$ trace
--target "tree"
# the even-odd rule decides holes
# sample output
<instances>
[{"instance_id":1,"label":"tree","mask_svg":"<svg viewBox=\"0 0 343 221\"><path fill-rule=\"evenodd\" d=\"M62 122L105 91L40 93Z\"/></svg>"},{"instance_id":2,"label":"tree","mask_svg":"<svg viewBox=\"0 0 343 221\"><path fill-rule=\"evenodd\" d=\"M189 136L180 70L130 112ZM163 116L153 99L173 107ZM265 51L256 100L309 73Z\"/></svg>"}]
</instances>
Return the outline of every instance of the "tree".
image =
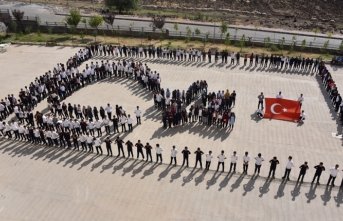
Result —
<instances>
[{"instance_id":1,"label":"tree","mask_svg":"<svg viewBox=\"0 0 343 221\"><path fill-rule=\"evenodd\" d=\"M16 34L17 27L17 23L14 21L13 20L11 24L11 28Z\"/></svg>"},{"instance_id":2,"label":"tree","mask_svg":"<svg viewBox=\"0 0 343 221\"><path fill-rule=\"evenodd\" d=\"M240 40L240 49L241 47L240 52L242 52L242 49L245 45L246 37L245 39L245 34L243 34Z\"/></svg>"},{"instance_id":3,"label":"tree","mask_svg":"<svg viewBox=\"0 0 343 221\"><path fill-rule=\"evenodd\" d=\"M85 36L83 32L84 31L80 31L80 38L82 39L82 43Z\"/></svg>"},{"instance_id":4,"label":"tree","mask_svg":"<svg viewBox=\"0 0 343 221\"><path fill-rule=\"evenodd\" d=\"M190 42L191 38L192 31L191 28L190 29L188 25L186 28L186 43Z\"/></svg>"},{"instance_id":5,"label":"tree","mask_svg":"<svg viewBox=\"0 0 343 221\"><path fill-rule=\"evenodd\" d=\"M254 26L255 28L255 32L253 44L254 44L254 43L256 40L256 34L259 26L257 25L259 24L255 24Z\"/></svg>"},{"instance_id":6,"label":"tree","mask_svg":"<svg viewBox=\"0 0 343 221\"><path fill-rule=\"evenodd\" d=\"M322 48L320 48L321 52L326 53L327 47L328 49L329 41L331 40L326 40L328 41L325 41Z\"/></svg>"},{"instance_id":7,"label":"tree","mask_svg":"<svg viewBox=\"0 0 343 221\"><path fill-rule=\"evenodd\" d=\"M225 43L226 46L225 51L227 48L230 44L230 33L228 33L226 34Z\"/></svg>"},{"instance_id":8,"label":"tree","mask_svg":"<svg viewBox=\"0 0 343 221\"><path fill-rule=\"evenodd\" d=\"M155 28L162 30L165 24L165 20L166 18L165 16L157 15L150 13L149 12L148 17L151 17L151 22L150 27Z\"/></svg>"},{"instance_id":9,"label":"tree","mask_svg":"<svg viewBox=\"0 0 343 221\"><path fill-rule=\"evenodd\" d=\"M201 33L200 29L198 28L197 28L194 30L196 35L200 35Z\"/></svg>"},{"instance_id":10,"label":"tree","mask_svg":"<svg viewBox=\"0 0 343 221\"><path fill-rule=\"evenodd\" d=\"M271 39L269 38L271 37L268 37L264 39L264 42L265 48L269 48Z\"/></svg>"},{"instance_id":11,"label":"tree","mask_svg":"<svg viewBox=\"0 0 343 221\"><path fill-rule=\"evenodd\" d=\"M10 26L12 22L12 17L10 15L6 14L2 14L0 17L0 20L5 24L6 28L6 36L8 36L8 29Z\"/></svg>"},{"instance_id":12,"label":"tree","mask_svg":"<svg viewBox=\"0 0 343 221\"><path fill-rule=\"evenodd\" d=\"M113 24L115 19L115 15L114 13L110 13L105 16L103 16L103 19L104 21L112 26L112 32L113 30Z\"/></svg>"},{"instance_id":13,"label":"tree","mask_svg":"<svg viewBox=\"0 0 343 221\"><path fill-rule=\"evenodd\" d=\"M174 30L177 31L179 30L179 26L178 23L174 23L173 26Z\"/></svg>"},{"instance_id":14,"label":"tree","mask_svg":"<svg viewBox=\"0 0 343 221\"><path fill-rule=\"evenodd\" d=\"M132 10L137 9L140 3L140 0L105 0L105 5L111 9L116 8L119 12L120 15L123 11L127 11L125 12Z\"/></svg>"},{"instance_id":15,"label":"tree","mask_svg":"<svg viewBox=\"0 0 343 221\"><path fill-rule=\"evenodd\" d=\"M282 50L283 50L284 45L285 41L285 37L282 37L282 39L280 41L281 54L283 54Z\"/></svg>"},{"instance_id":16,"label":"tree","mask_svg":"<svg viewBox=\"0 0 343 221\"><path fill-rule=\"evenodd\" d=\"M343 53L343 39L339 46L339 52L342 53Z\"/></svg>"},{"instance_id":17,"label":"tree","mask_svg":"<svg viewBox=\"0 0 343 221\"><path fill-rule=\"evenodd\" d=\"M103 16L97 15L93 15L93 17L92 15L88 21L88 23L91 27L97 29L93 31L93 36L95 37L95 41L96 43L96 39L98 28L98 27L104 23L104 21L102 17Z\"/></svg>"},{"instance_id":18,"label":"tree","mask_svg":"<svg viewBox=\"0 0 343 221\"><path fill-rule=\"evenodd\" d=\"M67 16L66 19L65 18L67 24L71 26L72 40L73 42L73 34L75 31L77 26L80 22L82 18L80 13L79 10L75 9L71 9L70 11L70 15Z\"/></svg>"},{"instance_id":19,"label":"tree","mask_svg":"<svg viewBox=\"0 0 343 221\"><path fill-rule=\"evenodd\" d=\"M313 44L315 42L317 34L319 33L319 29L318 28L314 28L313 31L315 35L314 39L313 40Z\"/></svg>"},{"instance_id":20,"label":"tree","mask_svg":"<svg viewBox=\"0 0 343 221\"><path fill-rule=\"evenodd\" d=\"M119 41L120 33L121 35L121 30L119 30L119 25L117 31L116 29L116 34L118 37L118 44L120 45Z\"/></svg>"},{"instance_id":21,"label":"tree","mask_svg":"<svg viewBox=\"0 0 343 221\"><path fill-rule=\"evenodd\" d=\"M305 49L306 45L306 40L304 39L301 44L301 51L303 51ZM301 52L301 54L302 54L302 53Z\"/></svg>"},{"instance_id":22,"label":"tree","mask_svg":"<svg viewBox=\"0 0 343 221\"><path fill-rule=\"evenodd\" d=\"M222 22L219 28L221 34L221 38L222 40L222 36L226 34L228 30L228 25L224 22Z\"/></svg>"},{"instance_id":23,"label":"tree","mask_svg":"<svg viewBox=\"0 0 343 221\"><path fill-rule=\"evenodd\" d=\"M16 9L12 11L12 15L14 16L17 21L22 22L24 14L24 11L16 10Z\"/></svg>"}]
</instances>

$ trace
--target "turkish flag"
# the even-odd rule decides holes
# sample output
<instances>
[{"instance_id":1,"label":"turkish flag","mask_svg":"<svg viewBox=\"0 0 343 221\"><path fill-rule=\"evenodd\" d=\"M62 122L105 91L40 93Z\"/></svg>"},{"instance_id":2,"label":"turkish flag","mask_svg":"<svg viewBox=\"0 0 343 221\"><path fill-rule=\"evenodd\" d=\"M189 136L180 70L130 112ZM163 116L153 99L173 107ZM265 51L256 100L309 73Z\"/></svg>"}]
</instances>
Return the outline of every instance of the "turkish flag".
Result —
<instances>
[{"instance_id":1,"label":"turkish flag","mask_svg":"<svg viewBox=\"0 0 343 221\"><path fill-rule=\"evenodd\" d=\"M265 98L265 111L264 118L269 118L282 120L293 121L298 121L300 116L300 102L298 101L279 98Z\"/></svg>"}]
</instances>

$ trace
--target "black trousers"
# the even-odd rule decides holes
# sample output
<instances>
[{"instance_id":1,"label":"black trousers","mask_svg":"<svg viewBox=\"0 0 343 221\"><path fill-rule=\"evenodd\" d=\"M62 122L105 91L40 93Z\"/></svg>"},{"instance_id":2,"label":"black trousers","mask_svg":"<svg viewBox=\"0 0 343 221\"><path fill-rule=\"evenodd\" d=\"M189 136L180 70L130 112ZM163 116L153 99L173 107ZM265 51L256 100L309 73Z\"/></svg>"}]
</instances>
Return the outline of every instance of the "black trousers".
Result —
<instances>
[{"instance_id":1,"label":"black trousers","mask_svg":"<svg viewBox=\"0 0 343 221\"><path fill-rule=\"evenodd\" d=\"M141 154L143 159L145 158L143 153L142 149L137 149L137 159L138 159L140 154Z\"/></svg>"},{"instance_id":2,"label":"black trousers","mask_svg":"<svg viewBox=\"0 0 343 221\"><path fill-rule=\"evenodd\" d=\"M107 134L110 134L110 126L106 125L108 126L105 126L105 130Z\"/></svg>"},{"instance_id":3,"label":"black trousers","mask_svg":"<svg viewBox=\"0 0 343 221\"><path fill-rule=\"evenodd\" d=\"M128 157L130 157L130 154L133 158L133 152L132 147L128 148L130 147L127 148L128 152Z\"/></svg>"},{"instance_id":4,"label":"black trousers","mask_svg":"<svg viewBox=\"0 0 343 221\"><path fill-rule=\"evenodd\" d=\"M201 169L202 167L202 162L201 158L196 158L195 168L196 166L197 168L197 164L199 161Z\"/></svg>"},{"instance_id":5,"label":"black trousers","mask_svg":"<svg viewBox=\"0 0 343 221\"><path fill-rule=\"evenodd\" d=\"M298 180L299 181L300 179L300 177L302 182L306 173L299 173Z\"/></svg>"},{"instance_id":6,"label":"black trousers","mask_svg":"<svg viewBox=\"0 0 343 221\"><path fill-rule=\"evenodd\" d=\"M162 159L162 154L156 154L156 162L158 162L159 157L161 162L161 164L163 160Z\"/></svg>"},{"instance_id":7,"label":"black trousers","mask_svg":"<svg viewBox=\"0 0 343 221\"><path fill-rule=\"evenodd\" d=\"M93 152L93 147L92 143L88 143L89 152Z\"/></svg>"},{"instance_id":8,"label":"black trousers","mask_svg":"<svg viewBox=\"0 0 343 221\"><path fill-rule=\"evenodd\" d=\"M131 131L132 132L133 131L132 126L132 124L128 124L128 128L129 132Z\"/></svg>"},{"instance_id":9,"label":"black trousers","mask_svg":"<svg viewBox=\"0 0 343 221\"><path fill-rule=\"evenodd\" d=\"M101 156L103 152L102 151L102 150L101 146L96 146L96 150L98 155L99 153L98 149L99 151L100 149Z\"/></svg>"},{"instance_id":10,"label":"black trousers","mask_svg":"<svg viewBox=\"0 0 343 221\"><path fill-rule=\"evenodd\" d=\"M286 178L289 179L289 174L290 176L291 169L287 169L286 167L285 172L285 173L283 177L284 178L288 177Z\"/></svg>"},{"instance_id":11,"label":"black trousers","mask_svg":"<svg viewBox=\"0 0 343 221\"><path fill-rule=\"evenodd\" d=\"M257 171L259 175L260 171L261 165L259 165L255 164L255 174Z\"/></svg>"},{"instance_id":12,"label":"black trousers","mask_svg":"<svg viewBox=\"0 0 343 221\"><path fill-rule=\"evenodd\" d=\"M106 155L110 155L113 156L112 149L111 147L106 147L107 151L108 154Z\"/></svg>"},{"instance_id":13,"label":"black trousers","mask_svg":"<svg viewBox=\"0 0 343 221\"><path fill-rule=\"evenodd\" d=\"M124 150L123 152L123 146L121 145L119 146L118 147L118 155L116 156L120 156L120 150L125 158Z\"/></svg>"},{"instance_id":14,"label":"black trousers","mask_svg":"<svg viewBox=\"0 0 343 221\"><path fill-rule=\"evenodd\" d=\"M336 178L337 177L333 177L331 174L330 176L327 184L329 185L331 180L332 180L331 184L333 185Z\"/></svg>"},{"instance_id":15,"label":"black trousers","mask_svg":"<svg viewBox=\"0 0 343 221\"><path fill-rule=\"evenodd\" d=\"M170 164L172 164L173 159L174 161L175 166L177 164L176 157L171 157L171 159Z\"/></svg>"},{"instance_id":16,"label":"black trousers","mask_svg":"<svg viewBox=\"0 0 343 221\"><path fill-rule=\"evenodd\" d=\"M152 163L152 156L151 151L146 151L147 159L146 161L148 161L150 155L150 159Z\"/></svg>"},{"instance_id":17,"label":"black trousers","mask_svg":"<svg viewBox=\"0 0 343 221\"><path fill-rule=\"evenodd\" d=\"M53 139L55 145L58 146L58 140L57 139Z\"/></svg>"},{"instance_id":18,"label":"black trousers","mask_svg":"<svg viewBox=\"0 0 343 221\"><path fill-rule=\"evenodd\" d=\"M273 171L272 177L273 176L274 178L275 174L276 167L270 167L269 174L268 176L270 176Z\"/></svg>"},{"instance_id":19,"label":"black trousers","mask_svg":"<svg viewBox=\"0 0 343 221\"><path fill-rule=\"evenodd\" d=\"M187 163L187 167L189 165L188 160L188 156L184 156L183 158L183 162L182 167L185 163L186 161Z\"/></svg>"},{"instance_id":20,"label":"black trousers","mask_svg":"<svg viewBox=\"0 0 343 221\"><path fill-rule=\"evenodd\" d=\"M316 172L313 178L313 182L312 180L313 183L317 177L317 181L318 183L321 175L321 173L317 174Z\"/></svg>"},{"instance_id":21,"label":"black trousers","mask_svg":"<svg viewBox=\"0 0 343 221\"><path fill-rule=\"evenodd\" d=\"M137 124L141 124L141 117L136 117L137 121Z\"/></svg>"},{"instance_id":22,"label":"black trousers","mask_svg":"<svg viewBox=\"0 0 343 221\"><path fill-rule=\"evenodd\" d=\"M231 163L230 166L230 173L232 169L233 166L233 170L235 173L236 167L236 163Z\"/></svg>"},{"instance_id":23,"label":"black trousers","mask_svg":"<svg viewBox=\"0 0 343 221\"><path fill-rule=\"evenodd\" d=\"M81 142L82 151L83 150L87 150L86 142Z\"/></svg>"},{"instance_id":24,"label":"black trousers","mask_svg":"<svg viewBox=\"0 0 343 221\"><path fill-rule=\"evenodd\" d=\"M222 171L224 171L224 162L218 162L217 171L219 170L220 165L222 165Z\"/></svg>"},{"instance_id":25,"label":"black trousers","mask_svg":"<svg viewBox=\"0 0 343 221\"><path fill-rule=\"evenodd\" d=\"M124 124L121 124L122 129L122 133L125 129L125 133L127 131L126 128L125 122Z\"/></svg>"},{"instance_id":26,"label":"black trousers","mask_svg":"<svg viewBox=\"0 0 343 221\"><path fill-rule=\"evenodd\" d=\"M247 174L248 166L250 165L246 164L248 165L244 164L243 165L243 172L246 172Z\"/></svg>"},{"instance_id":27,"label":"black trousers","mask_svg":"<svg viewBox=\"0 0 343 221\"><path fill-rule=\"evenodd\" d=\"M206 161L206 165L205 168L208 169L209 169L211 162L212 161Z\"/></svg>"}]
</instances>

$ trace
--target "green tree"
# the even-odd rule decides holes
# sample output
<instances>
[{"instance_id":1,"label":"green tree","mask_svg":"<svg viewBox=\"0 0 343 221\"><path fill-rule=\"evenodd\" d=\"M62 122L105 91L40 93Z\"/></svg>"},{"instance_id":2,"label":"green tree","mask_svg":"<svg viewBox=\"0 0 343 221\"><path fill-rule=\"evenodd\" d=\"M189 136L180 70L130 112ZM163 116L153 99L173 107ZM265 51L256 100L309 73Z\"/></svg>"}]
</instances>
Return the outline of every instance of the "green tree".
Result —
<instances>
[{"instance_id":1,"label":"green tree","mask_svg":"<svg viewBox=\"0 0 343 221\"><path fill-rule=\"evenodd\" d=\"M82 32L84 31L80 31L80 37L82 41L82 43L85 37L84 33Z\"/></svg>"},{"instance_id":2,"label":"green tree","mask_svg":"<svg viewBox=\"0 0 343 221\"><path fill-rule=\"evenodd\" d=\"M179 26L178 23L174 23L173 26L174 30L177 31L179 30Z\"/></svg>"},{"instance_id":3,"label":"green tree","mask_svg":"<svg viewBox=\"0 0 343 221\"><path fill-rule=\"evenodd\" d=\"M159 41L160 39L160 44L162 48L162 42L164 39L163 35L161 35Z\"/></svg>"},{"instance_id":4,"label":"green tree","mask_svg":"<svg viewBox=\"0 0 343 221\"><path fill-rule=\"evenodd\" d=\"M330 40L326 40L328 41L325 41L322 48L320 48L321 52L326 53L329 43Z\"/></svg>"},{"instance_id":5,"label":"green tree","mask_svg":"<svg viewBox=\"0 0 343 221\"><path fill-rule=\"evenodd\" d=\"M137 9L140 3L140 0L105 0L105 5L111 9L115 9L119 11L119 15L120 14L124 11L128 12L128 11L132 10Z\"/></svg>"},{"instance_id":6,"label":"green tree","mask_svg":"<svg viewBox=\"0 0 343 221\"><path fill-rule=\"evenodd\" d=\"M198 28L197 28L194 30L196 35L200 35L201 33L200 29Z\"/></svg>"},{"instance_id":7,"label":"green tree","mask_svg":"<svg viewBox=\"0 0 343 221\"><path fill-rule=\"evenodd\" d=\"M318 28L314 28L313 31L315 35L314 39L313 40L313 44L315 42L317 34L319 33L319 29Z\"/></svg>"},{"instance_id":8,"label":"green tree","mask_svg":"<svg viewBox=\"0 0 343 221\"><path fill-rule=\"evenodd\" d=\"M240 42L240 49L241 47L240 52L242 52L242 49L245 45L246 37L245 39L245 34L243 34L241 38L239 44Z\"/></svg>"},{"instance_id":9,"label":"green tree","mask_svg":"<svg viewBox=\"0 0 343 221\"><path fill-rule=\"evenodd\" d=\"M301 44L301 52L300 57L301 55L303 50L305 49L306 45L306 40L304 39Z\"/></svg>"},{"instance_id":10,"label":"green tree","mask_svg":"<svg viewBox=\"0 0 343 221\"><path fill-rule=\"evenodd\" d=\"M230 44L231 43L230 38L230 33L228 33L226 34L225 43L226 46L225 51L227 48Z\"/></svg>"},{"instance_id":11,"label":"green tree","mask_svg":"<svg viewBox=\"0 0 343 221\"><path fill-rule=\"evenodd\" d=\"M186 43L190 42L191 40L192 31L191 28L190 29L188 25L186 28Z\"/></svg>"},{"instance_id":12,"label":"green tree","mask_svg":"<svg viewBox=\"0 0 343 221\"><path fill-rule=\"evenodd\" d=\"M105 16L103 16L103 20L107 23L111 25L112 29L112 33L113 31L113 25L115 18L115 14L113 13L111 13Z\"/></svg>"},{"instance_id":13,"label":"green tree","mask_svg":"<svg viewBox=\"0 0 343 221\"><path fill-rule=\"evenodd\" d=\"M117 31L116 29L116 34L118 38L118 43L120 46L119 39L119 38L121 34L121 30L119 30L119 25Z\"/></svg>"},{"instance_id":14,"label":"green tree","mask_svg":"<svg viewBox=\"0 0 343 221\"><path fill-rule=\"evenodd\" d=\"M79 10L75 9L71 9L70 12L70 13L65 19L67 24L71 26L72 40L73 42L73 35L75 31L77 26L80 22L82 18L82 17Z\"/></svg>"},{"instance_id":15,"label":"green tree","mask_svg":"<svg viewBox=\"0 0 343 221\"><path fill-rule=\"evenodd\" d=\"M264 44L266 49L269 48L271 40L270 37L268 37L264 39Z\"/></svg>"},{"instance_id":16,"label":"green tree","mask_svg":"<svg viewBox=\"0 0 343 221\"><path fill-rule=\"evenodd\" d=\"M17 27L17 23L14 21L12 21L11 24L11 28L16 34Z\"/></svg>"},{"instance_id":17,"label":"green tree","mask_svg":"<svg viewBox=\"0 0 343 221\"><path fill-rule=\"evenodd\" d=\"M228 25L224 22L222 22L219 28L220 34L221 34L221 38L222 40L222 36L226 34L228 30Z\"/></svg>"},{"instance_id":18,"label":"green tree","mask_svg":"<svg viewBox=\"0 0 343 221\"><path fill-rule=\"evenodd\" d=\"M285 37L282 37L282 39L280 41L281 54L283 54L283 51L282 53L285 41Z\"/></svg>"},{"instance_id":19,"label":"green tree","mask_svg":"<svg viewBox=\"0 0 343 221\"><path fill-rule=\"evenodd\" d=\"M95 37L95 41L96 43L96 38L98 31L98 27L104 23L103 17L99 15L93 15L93 17L92 15L88 21L88 23L91 27L97 29L93 31L93 36Z\"/></svg>"}]
</instances>

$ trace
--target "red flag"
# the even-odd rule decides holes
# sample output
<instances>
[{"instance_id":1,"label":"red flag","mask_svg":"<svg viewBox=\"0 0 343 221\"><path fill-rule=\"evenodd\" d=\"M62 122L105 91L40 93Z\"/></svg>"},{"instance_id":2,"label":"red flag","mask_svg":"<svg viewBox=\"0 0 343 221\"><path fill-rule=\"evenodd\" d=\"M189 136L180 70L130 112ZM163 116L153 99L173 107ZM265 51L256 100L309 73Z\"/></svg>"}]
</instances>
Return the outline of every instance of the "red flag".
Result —
<instances>
[{"instance_id":1,"label":"red flag","mask_svg":"<svg viewBox=\"0 0 343 221\"><path fill-rule=\"evenodd\" d=\"M297 121L299 120L300 112L300 102L298 101L290 100L279 98L265 98L265 111L264 118L268 118L284 120L293 121Z\"/></svg>"}]
</instances>

